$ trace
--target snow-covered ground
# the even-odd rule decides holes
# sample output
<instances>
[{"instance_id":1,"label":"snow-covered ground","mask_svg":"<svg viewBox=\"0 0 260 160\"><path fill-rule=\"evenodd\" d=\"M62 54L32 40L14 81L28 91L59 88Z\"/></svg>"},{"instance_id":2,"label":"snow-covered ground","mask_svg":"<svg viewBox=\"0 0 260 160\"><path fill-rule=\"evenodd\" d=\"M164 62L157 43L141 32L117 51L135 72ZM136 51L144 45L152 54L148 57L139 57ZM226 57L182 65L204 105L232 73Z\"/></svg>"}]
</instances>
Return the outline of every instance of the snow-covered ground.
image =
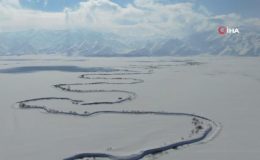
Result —
<instances>
[{"instance_id":1,"label":"snow-covered ground","mask_svg":"<svg viewBox=\"0 0 260 160\"><path fill-rule=\"evenodd\" d=\"M208 143L196 143L173 150L169 150L158 155L148 156L142 159L152 159L157 158L161 160L184 159L206 160L211 159L236 159L241 160L248 159L257 160L260 156L259 124L260 102L260 58L250 57L200 57L178 58L167 57L161 58L79 58L57 57L31 57L1 57L0 65L0 159L9 160L17 159L22 160L57 160L65 158L81 153L106 153L118 156L126 156L140 153L145 150L164 146L181 141L190 140L202 136L204 132L213 122L198 118L203 129L196 133L196 126L192 123L194 116L162 115L158 113L189 113L209 118L218 124L207 138L202 141ZM22 102L27 105L38 106L43 106L49 109L69 113L73 111L74 115L48 113L42 109L21 109L18 102ZM159 114L102 114L86 115L97 111L117 111L154 112ZM91 105L80 105L84 102L110 102ZM65 84L65 90L53 86L58 84ZM51 99L41 99L30 101L31 99L48 97ZM55 99L55 98L71 98L66 100ZM77 105L70 100L78 100ZM79 78L83 73L86 78ZM97 82L101 84L92 84Z\"/></svg>"}]
</instances>

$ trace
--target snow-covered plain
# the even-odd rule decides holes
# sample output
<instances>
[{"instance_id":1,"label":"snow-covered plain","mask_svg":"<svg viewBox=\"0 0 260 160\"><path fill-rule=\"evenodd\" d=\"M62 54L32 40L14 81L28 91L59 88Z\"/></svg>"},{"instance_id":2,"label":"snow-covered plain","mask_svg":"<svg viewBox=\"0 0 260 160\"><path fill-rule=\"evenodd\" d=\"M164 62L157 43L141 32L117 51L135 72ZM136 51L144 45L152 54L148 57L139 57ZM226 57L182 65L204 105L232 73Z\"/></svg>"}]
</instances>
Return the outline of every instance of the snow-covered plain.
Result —
<instances>
[{"instance_id":1,"label":"snow-covered plain","mask_svg":"<svg viewBox=\"0 0 260 160\"><path fill-rule=\"evenodd\" d=\"M127 99L121 103L110 104L86 105L73 104L68 100L60 100L56 99L48 100L30 101L26 104L46 107L67 112L73 111L84 115L84 110L89 113L99 111L141 111L190 113L208 118L217 123L211 134L208 138L201 141L209 143L195 143L186 147L181 147L176 150L168 150L162 154L146 156L142 159L152 159L157 158L161 160L182 159L219 159L258 159L260 155L259 125L260 101L260 58L247 57L204 57L172 58L168 57L158 58L98 58L32 57L1 57L0 62L0 98L1 102L0 109L0 159L9 160L17 159L22 160L57 160L66 158L79 153L106 153L121 156L137 154L144 150L163 146L180 141L192 139L201 136L211 122L201 120L203 129L192 135L194 128L192 116L165 116L154 114L141 115L137 114L98 114L90 116L84 116L57 114L51 114L39 109L21 109L18 102L43 97L68 97L74 100L82 100L86 102L112 102ZM89 90L105 90L130 91L128 92L89 92ZM93 75L89 75L90 79L78 77L83 74L90 74L84 68L91 69ZM80 84L81 85L69 85L65 86L68 91L53 86L59 84ZM10 68L20 72L6 73ZM129 73L135 74L123 74L117 69ZM130 83L137 79L141 83ZM89 84L98 82L102 84ZM81 92L73 92L78 89ZM115 77L119 79L108 79ZM23 67L27 67L25 72Z\"/></svg>"}]
</instances>

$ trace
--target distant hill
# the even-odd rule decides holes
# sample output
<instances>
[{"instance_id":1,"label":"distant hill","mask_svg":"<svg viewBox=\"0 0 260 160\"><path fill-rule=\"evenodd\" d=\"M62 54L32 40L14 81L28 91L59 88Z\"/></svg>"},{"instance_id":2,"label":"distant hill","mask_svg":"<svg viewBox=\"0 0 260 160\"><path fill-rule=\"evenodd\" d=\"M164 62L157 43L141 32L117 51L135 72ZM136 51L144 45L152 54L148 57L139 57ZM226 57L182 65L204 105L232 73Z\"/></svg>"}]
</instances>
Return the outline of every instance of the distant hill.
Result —
<instances>
[{"instance_id":1,"label":"distant hill","mask_svg":"<svg viewBox=\"0 0 260 160\"><path fill-rule=\"evenodd\" d=\"M183 39L166 39L145 41L147 40L139 41L127 40L122 37L113 34L105 33L99 33L82 29L80 30L34 30L14 32L0 32L0 55L11 55L42 54L53 54L73 56L186 56L203 54L218 55L250 56L260 56L260 33L241 33L238 35L231 35L221 36L216 33L207 32L205 33L197 33Z\"/></svg>"}]
</instances>

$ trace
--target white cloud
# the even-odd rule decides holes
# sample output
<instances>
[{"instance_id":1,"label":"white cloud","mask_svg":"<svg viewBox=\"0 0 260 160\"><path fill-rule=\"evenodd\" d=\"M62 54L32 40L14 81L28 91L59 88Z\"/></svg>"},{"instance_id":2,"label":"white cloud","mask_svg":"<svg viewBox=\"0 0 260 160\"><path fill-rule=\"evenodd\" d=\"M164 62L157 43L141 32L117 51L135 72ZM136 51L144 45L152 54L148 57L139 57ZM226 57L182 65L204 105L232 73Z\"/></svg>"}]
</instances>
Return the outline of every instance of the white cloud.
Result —
<instances>
[{"instance_id":1,"label":"white cloud","mask_svg":"<svg viewBox=\"0 0 260 160\"><path fill-rule=\"evenodd\" d=\"M20 8L20 5L19 0L0 0L0 5L2 6L9 7Z\"/></svg>"},{"instance_id":2,"label":"white cloud","mask_svg":"<svg viewBox=\"0 0 260 160\"><path fill-rule=\"evenodd\" d=\"M48 12L36 11L20 8L18 0L2 0L0 3L0 31L21 30L33 28L54 29L75 28L86 28L102 32L110 32L125 36L137 36L141 38L150 37L154 37L158 38L163 37L174 37L181 38L194 32L211 30L216 28L219 23L229 23L233 25L239 24L240 25L246 22L249 23L259 24L259 19L246 20L242 20L240 16L235 14L211 16L207 9L203 7L195 9L192 3L162 4L152 0L135 0L135 2L125 7L122 7L108 0L90 0L80 3L79 8L73 10L68 8L64 9L64 12L55 13L53 12Z\"/></svg>"},{"instance_id":3,"label":"white cloud","mask_svg":"<svg viewBox=\"0 0 260 160\"><path fill-rule=\"evenodd\" d=\"M136 0L134 4L131 4L124 8L107 0L100 0L96 1L90 1L82 3L81 4L78 10L70 12L70 21L69 19L71 25L86 26L93 29L118 33L122 35L131 35L135 34L141 37L144 36L167 36L182 37L190 33L194 29L201 30L200 22L204 22L204 25L206 25L206 16L202 13L197 12L193 9L193 5L190 3L184 3L164 5L159 3L156 3L150 0Z\"/></svg>"}]
</instances>

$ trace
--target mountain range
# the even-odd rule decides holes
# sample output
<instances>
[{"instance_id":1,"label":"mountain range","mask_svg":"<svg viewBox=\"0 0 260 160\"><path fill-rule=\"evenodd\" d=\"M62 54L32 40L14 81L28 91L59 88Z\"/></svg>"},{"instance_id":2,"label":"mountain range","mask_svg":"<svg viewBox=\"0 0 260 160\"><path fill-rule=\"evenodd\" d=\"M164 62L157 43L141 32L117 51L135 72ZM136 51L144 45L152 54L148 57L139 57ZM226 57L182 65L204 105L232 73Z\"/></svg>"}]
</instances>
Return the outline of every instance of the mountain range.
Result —
<instances>
[{"instance_id":1,"label":"mountain range","mask_svg":"<svg viewBox=\"0 0 260 160\"><path fill-rule=\"evenodd\" d=\"M35 55L40 54L54 54L70 56L185 56L205 54L214 55L252 56L260 56L260 34L255 32L243 32L239 34L221 36L214 32L202 32L193 34L181 39L171 38L166 39L142 40L127 39L125 37L110 33L102 33L90 31L82 29L75 30L33 30L10 32L0 32L0 55L24 55L31 54Z\"/></svg>"}]
</instances>

